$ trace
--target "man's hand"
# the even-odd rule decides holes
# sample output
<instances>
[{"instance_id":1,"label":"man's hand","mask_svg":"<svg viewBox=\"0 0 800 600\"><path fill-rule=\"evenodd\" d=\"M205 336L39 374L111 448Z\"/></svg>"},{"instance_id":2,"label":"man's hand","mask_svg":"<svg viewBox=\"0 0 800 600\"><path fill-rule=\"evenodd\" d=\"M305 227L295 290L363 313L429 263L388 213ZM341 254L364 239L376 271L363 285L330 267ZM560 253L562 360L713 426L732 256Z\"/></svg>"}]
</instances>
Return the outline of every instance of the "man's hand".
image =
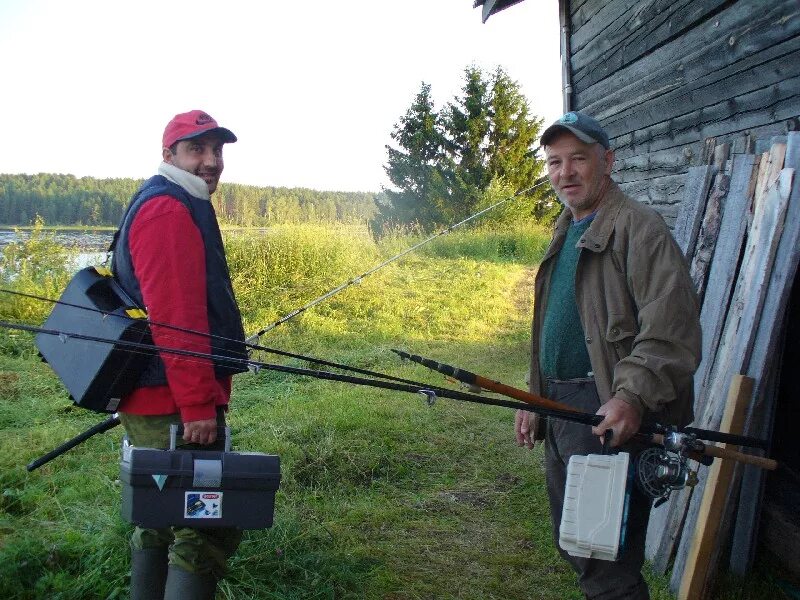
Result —
<instances>
[{"instance_id":1,"label":"man's hand","mask_svg":"<svg viewBox=\"0 0 800 600\"><path fill-rule=\"evenodd\" d=\"M638 408L619 397L615 396L599 408L596 414L603 416L604 420L592 429L592 434L600 436L601 443L605 441L603 435L607 429L613 429L613 438L611 442L612 447L620 446L630 439L640 428L642 417Z\"/></svg>"},{"instance_id":2,"label":"man's hand","mask_svg":"<svg viewBox=\"0 0 800 600\"><path fill-rule=\"evenodd\" d=\"M186 442L207 445L215 442L217 435L217 423L216 419L208 419L206 420L194 421L184 423L184 433L183 438Z\"/></svg>"},{"instance_id":3,"label":"man's hand","mask_svg":"<svg viewBox=\"0 0 800 600\"><path fill-rule=\"evenodd\" d=\"M521 410L517 410L515 417L515 429L516 441L519 446L524 446L530 449L534 448L537 441L536 438L541 422L539 416L529 411Z\"/></svg>"}]
</instances>

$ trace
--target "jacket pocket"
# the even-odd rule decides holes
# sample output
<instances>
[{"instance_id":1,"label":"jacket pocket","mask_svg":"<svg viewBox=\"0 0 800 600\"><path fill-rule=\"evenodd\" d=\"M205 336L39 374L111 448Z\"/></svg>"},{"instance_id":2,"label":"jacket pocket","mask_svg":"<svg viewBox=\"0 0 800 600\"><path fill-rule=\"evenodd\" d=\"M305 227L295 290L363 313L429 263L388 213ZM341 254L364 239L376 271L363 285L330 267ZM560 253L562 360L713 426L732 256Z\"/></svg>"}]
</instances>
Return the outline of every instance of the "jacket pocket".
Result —
<instances>
[{"instance_id":1,"label":"jacket pocket","mask_svg":"<svg viewBox=\"0 0 800 600\"><path fill-rule=\"evenodd\" d=\"M630 355L635 337L638 332L638 327L634 318L628 314L621 314L609 313L605 336L607 342L614 350L617 356L617 361Z\"/></svg>"}]
</instances>

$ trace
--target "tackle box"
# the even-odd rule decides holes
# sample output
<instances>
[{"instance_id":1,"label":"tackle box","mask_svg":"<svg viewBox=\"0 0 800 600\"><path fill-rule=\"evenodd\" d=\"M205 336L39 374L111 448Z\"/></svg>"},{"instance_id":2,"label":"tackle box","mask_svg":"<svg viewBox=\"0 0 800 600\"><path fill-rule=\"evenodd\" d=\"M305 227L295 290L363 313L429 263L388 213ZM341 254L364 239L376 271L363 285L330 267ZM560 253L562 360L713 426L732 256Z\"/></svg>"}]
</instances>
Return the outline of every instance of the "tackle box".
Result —
<instances>
[{"instance_id":1,"label":"tackle box","mask_svg":"<svg viewBox=\"0 0 800 600\"><path fill-rule=\"evenodd\" d=\"M273 522L275 494L280 484L280 465L278 456L259 453L230 451L230 437L226 435L226 451L175 449L176 429L173 425L170 450L135 447L124 441L120 466L120 479L122 483L122 518L145 528L162 528L170 526L183 526L199 528L216 527L234 527L244 529L261 529L270 527Z\"/></svg>"},{"instance_id":2,"label":"tackle box","mask_svg":"<svg viewBox=\"0 0 800 600\"><path fill-rule=\"evenodd\" d=\"M559 540L559 546L573 556L611 561L617 560L624 545L628 508L632 483L632 471L628 453L622 452L614 455L591 454L587 456L571 455L568 465Z\"/></svg>"},{"instance_id":3,"label":"tackle box","mask_svg":"<svg viewBox=\"0 0 800 600\"><path fill-rule=\"evenodd\" d=\"M108 342L94 341L71 336L66 333L59 335L40 333L36 335L35 344L40 354L58 376L77 405L98 412L111 413L115 412L122 396L132 390L151 358L150 353L135 350L123 344L130 343L152 345L146 313L138 308L117 283L108 269L98 266L81 269L71 280L42 327L47 330L68 332L102 339Z\"/></svg>"}]
</instances>

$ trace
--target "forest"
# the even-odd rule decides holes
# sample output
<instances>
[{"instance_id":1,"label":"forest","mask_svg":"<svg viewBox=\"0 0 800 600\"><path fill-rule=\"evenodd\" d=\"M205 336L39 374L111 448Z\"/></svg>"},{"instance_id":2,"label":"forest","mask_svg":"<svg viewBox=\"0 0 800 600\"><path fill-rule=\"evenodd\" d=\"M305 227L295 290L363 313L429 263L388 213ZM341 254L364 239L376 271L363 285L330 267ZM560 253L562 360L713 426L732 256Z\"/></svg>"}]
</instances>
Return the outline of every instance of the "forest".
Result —
<instances>
[{"instance_id":1,"label":"forest","mask_svg":"<svg viewBox=\"0 0 800 600\"><path fill-rule=\"evenodd\" d=\"M125 206L141 184L142 179L98 179L91 177L78 178L72 175L40 173L35 175L17 174L0 174L0 225L30 225L37 215L50 225L101 226L117 226L120 220ZM225 224L248 227L268 226L277 223L299 223L369 221L376 211L375 194L366 192L336 192L318 191L305 188L261 187L222 182L213 199L220 220Z\"/></svg>"}]
</instances>

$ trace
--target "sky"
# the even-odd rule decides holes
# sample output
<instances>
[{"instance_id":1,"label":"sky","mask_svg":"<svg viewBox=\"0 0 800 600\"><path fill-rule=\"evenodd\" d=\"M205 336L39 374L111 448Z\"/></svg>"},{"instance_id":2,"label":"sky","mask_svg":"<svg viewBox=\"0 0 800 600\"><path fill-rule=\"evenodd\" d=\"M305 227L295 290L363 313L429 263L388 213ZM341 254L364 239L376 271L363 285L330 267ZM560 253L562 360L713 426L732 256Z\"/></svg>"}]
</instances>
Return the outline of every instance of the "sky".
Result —
<instances>
[{"instance_id":1,"label":"sky","mask_svg":"<svg viewBox=\"0 0 800 600\"><path fill-rule=\"evenodd\" d=\"M0 53L3 62L0 113L4 122L0 155L0 173L68 173L78 176L148 178L160 163L162 131L168 120L177 113L201 108L238 135L239 142L226 146L223 181L262 186L306 187L321 190L376 192L390 185L383 168L392 129L411 104L422 82L430 84L437 110L461 91L465 67L476 66L492 72L499 65L520 85L534 113L551 123L562 111L557 1L527 0L498 13L482 24L480 8L472 9L472 0L321 0L210 1L0 0Z\"/></svg>"}]
</instances>

